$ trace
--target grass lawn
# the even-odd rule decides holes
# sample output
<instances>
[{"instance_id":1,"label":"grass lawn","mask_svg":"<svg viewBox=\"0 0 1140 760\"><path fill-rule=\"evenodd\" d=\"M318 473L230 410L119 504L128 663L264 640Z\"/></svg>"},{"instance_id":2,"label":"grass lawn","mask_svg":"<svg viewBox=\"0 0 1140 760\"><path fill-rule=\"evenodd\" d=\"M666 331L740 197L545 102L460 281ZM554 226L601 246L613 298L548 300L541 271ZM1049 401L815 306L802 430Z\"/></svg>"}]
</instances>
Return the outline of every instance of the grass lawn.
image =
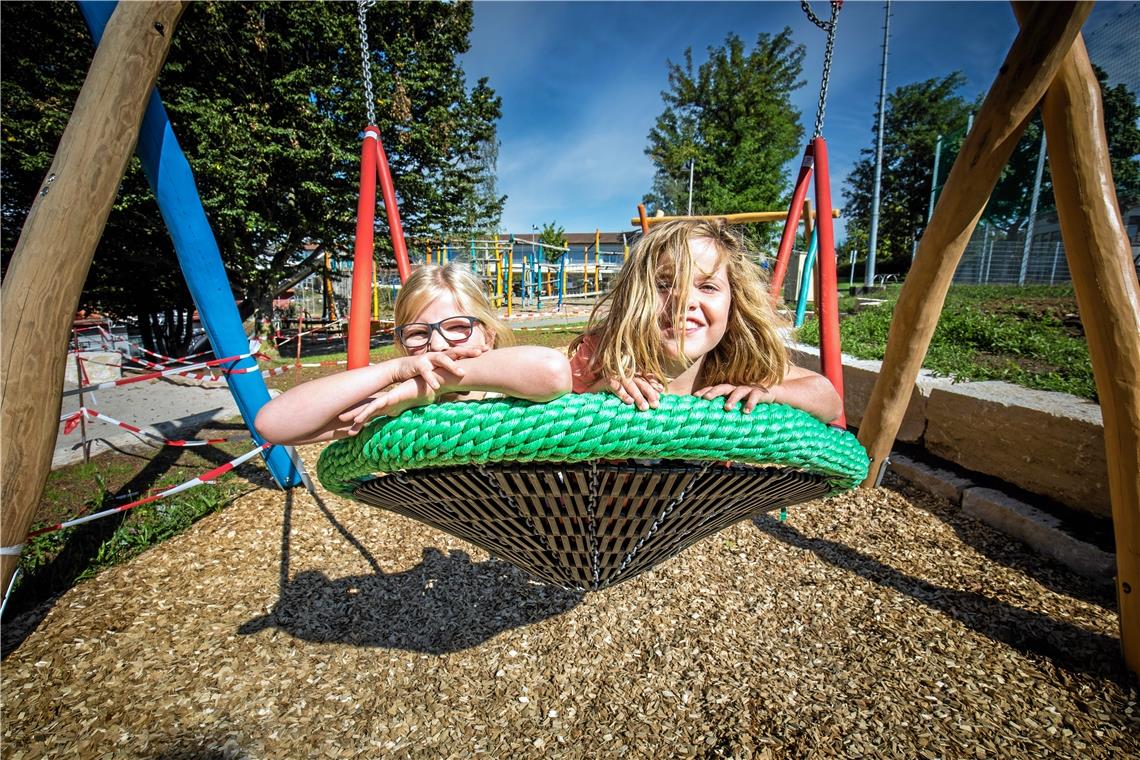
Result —
<instances>
[{"instance_id":1,"label":"grass lawn","mask_svg":"<svg viewBox=\"0 0 1140 760\"><path fill-rule=\"evenodd\" d=\"M1097 399L1090 358L1072 288L1049 286L954 286L949 293L924 364L926 368L959 381L999 380L1031 388L1063 392L1093 401ZM885 303L850 314L841 320L840 330L844 353L863 359L882 359L898 290L887 290ZM818 346L818 322L808 321L797 335L803 342Z\"/></svg>"}]
</instances>

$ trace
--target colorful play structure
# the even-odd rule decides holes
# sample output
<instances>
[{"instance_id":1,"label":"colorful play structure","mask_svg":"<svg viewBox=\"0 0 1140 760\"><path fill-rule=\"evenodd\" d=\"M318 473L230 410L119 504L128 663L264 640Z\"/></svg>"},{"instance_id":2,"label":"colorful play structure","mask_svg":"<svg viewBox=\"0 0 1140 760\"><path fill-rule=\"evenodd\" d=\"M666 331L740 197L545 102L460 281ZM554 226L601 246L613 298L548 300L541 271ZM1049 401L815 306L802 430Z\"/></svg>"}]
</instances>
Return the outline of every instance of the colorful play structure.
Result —
<instances>
[{"instance_id":1,"label":"colorful play structure","mask_svg":"<svg viewBox=\"0 0 1140 760\"><path fill-rule=\"evenodd\" d=\"M319 472L329 489L397 509L466 537L552 582L597 589L642 571L703 536L759 510L861 483L872 488L881 478L958 260L1027 120L1039 104L1043 110L1058 211L1102 405L1115 535L1122 651L1127 669L1140 675L1140 294L1112 184L1098 87L1079 33L1092 3L1015 3L1013 7L1022 27L1000 69L945 185L896 307L885 360L858 436L822 425L812 428L780 406L743 431L688 398L672 400L658 415L626 415L606 398L572 397L546 407L514 401L481 402L478 414L443 403L374 423L353 449L339 442L324 449ZM100 45L50 170L28 216L3 287L2 425L9 433L2 453L3 585L8 586L50 466L70 324L93 252L136 141L217 356L236 357L249 352L191 177L153 88L184 4L159 1L108 5L80 3ZM411 271L378 127L365 129L348 366L367 364L375 186L379 181L402 279ZM815 133L807 149L784 230L793 232L814 171L821 322L831 336L822 351L825 375L841 389L842 365L833 326L838 317L826 144L821 134L822 96ZM258 372L227 376L247 423L267 396ZM287 488L301 481L288 453L272 446L265 455L276 481ZM463 469L446 501L434 472L457 465ZM747 465L723 466L723 462L784 463L758 480ZM636 472L606 459L664 459ZM829 23L812 17L834 39L840 3L835 1ZM655 499L651 508L631 508L648 492ZM783 242L774 284L787 264ZM484 520L471 528L460 525L468 515Z\"/></svg>"}]
</instances>

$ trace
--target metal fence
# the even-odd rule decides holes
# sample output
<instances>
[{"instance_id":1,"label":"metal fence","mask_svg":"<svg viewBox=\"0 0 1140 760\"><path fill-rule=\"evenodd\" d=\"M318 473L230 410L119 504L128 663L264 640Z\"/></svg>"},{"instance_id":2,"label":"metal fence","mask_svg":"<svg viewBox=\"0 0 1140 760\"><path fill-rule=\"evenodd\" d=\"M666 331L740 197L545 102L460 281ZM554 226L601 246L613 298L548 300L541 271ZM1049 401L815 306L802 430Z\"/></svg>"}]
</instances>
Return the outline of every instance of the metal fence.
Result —
<instances>
[{"instance_id":1,"label":"metal fence","mask_svg":"<svg viewBox=\"0 0 1140 760\"><path fill-rule=\"evenodd\" d=\"M1059 241L1032 241L1027 248L1023 240L990 240L976 236L967 246L953 278L953 284L1063 284L1071 281L1063 244Z\"/></svg>"}]
</instances>

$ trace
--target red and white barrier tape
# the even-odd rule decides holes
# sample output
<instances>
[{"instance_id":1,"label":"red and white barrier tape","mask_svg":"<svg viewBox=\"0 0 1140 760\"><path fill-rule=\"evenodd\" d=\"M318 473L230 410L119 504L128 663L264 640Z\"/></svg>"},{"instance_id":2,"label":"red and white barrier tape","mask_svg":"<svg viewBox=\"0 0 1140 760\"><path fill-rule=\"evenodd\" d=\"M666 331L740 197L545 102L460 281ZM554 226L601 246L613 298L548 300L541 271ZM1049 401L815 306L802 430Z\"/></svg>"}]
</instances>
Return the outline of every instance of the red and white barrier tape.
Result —
<instances>
[{"instance_id":1,"label":"red and white barrier tape","mask_svg":"<svg viewBox=\"0 0 1140 760\"><path fill-rule=\"evenodd\" d=\"M262 356L255 353L247 353L193 364L185 367L173 368L147 374L115 380L64 391L62 395L65 397L76 394L125 385L177 374L187 374L194 370L216 366L221 364L234 362L254 356ZM251 371L257 368L251 368L247 370L237 370L242 372Z\"/></svg>"},{"instance_id":2,"label":"red and white barrier tape","mask_svg":"<svg viewBox=\"0 0 1140 760\"><path fill-rule=\"evenodd\" d=\"M186 447L209 445L228 441L228 438L201 439L169 439L116 419L92 409L82 407L75 412L60 417L60 422L65 423L63 433L65 435L70 434L78 426L81 419L84 415L92 419L97 419L124 429L141 437L145 437L164 445Z\"/></svg>"},{"instance_id":3,"label":"red and white barrier tape","mask_svg":"<svg viewBox=\"0 0 1140 760\"><path fill-rule=\"evenodd\" d=\"M33 531L28 534L27 538L45 534L76 526L135 508L187 490L217 478L271 447L273 444L265 443L242 455L189 481L156 494L130 503ZM0 547L0 556L19 556L23 543L17 545Z\"/></svg>"},{"instance_id":4,"label":"red and white barrier tape","mask_svg":"<svg viewBox=\"0 0 1140 760\"><path fill-rule=\"evenodd\" d=\"M316 327L309 330L277 341L278 345L318 332L333 328L345 321L342 317L327 324ZM280 330L276 334L280 336Z\"/></svg>"},{"instance_id":5,"label":"red and white barrier tape","mask_svg":"<svg viewBox=\"0 0 1140 760\"><path fill-rule=\"evenodd\" d=\"M169 357L149 350L134 344L130 344L140 351L158 359L167 364L176 363L190 363L190 360L203 356L211 352L209 351L203 351L178 358Z\"/></svg>"}]
</instances>

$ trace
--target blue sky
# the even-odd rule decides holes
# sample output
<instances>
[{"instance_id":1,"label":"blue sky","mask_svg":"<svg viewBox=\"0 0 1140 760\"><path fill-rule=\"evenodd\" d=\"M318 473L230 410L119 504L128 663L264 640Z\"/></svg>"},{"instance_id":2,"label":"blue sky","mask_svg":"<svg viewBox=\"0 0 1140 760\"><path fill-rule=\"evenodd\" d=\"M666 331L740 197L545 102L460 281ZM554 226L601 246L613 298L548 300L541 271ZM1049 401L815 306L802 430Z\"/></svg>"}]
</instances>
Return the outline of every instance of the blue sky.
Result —
<instances>
[{"instance_id":1,"label":"blue sky","mask_svg":"<svg viewBox=\"0 0 1140 760\"><path fill-rule=\"evenodd\" d=\"M505 230L521 233L554 221L571 232L628 230L638 202L651 185L654 168L644 153L650 129L663 107L660 92L667 87L666 60L681 61L686 47L692 47L695 67L705 60L708 46L720 46L731 31L751 46L760 32L776 33L789 25L796 41L805 44L804 86L793 96L807 134L814 121L826 34L809 22L797 2L509 2L475 1L471 50L461 59L469 84L484 75L503 100L498 167L499 192L509 195L502 222ZM892 2L887 89L961 70L968 81L961 95L970 98L988 88L1018 29L1008 2ZM884 3L848 1L841 12L824 131L828 140L836 206L841 204L842 183L863 147L869 146L879 89ZM1107 26L1123 11L1134 12L1138 3L1098 3L1085 27L1086 37ZM817 15L826 18L828 4L819 0L811 4Z\"/></svg>"}]
</instances>

